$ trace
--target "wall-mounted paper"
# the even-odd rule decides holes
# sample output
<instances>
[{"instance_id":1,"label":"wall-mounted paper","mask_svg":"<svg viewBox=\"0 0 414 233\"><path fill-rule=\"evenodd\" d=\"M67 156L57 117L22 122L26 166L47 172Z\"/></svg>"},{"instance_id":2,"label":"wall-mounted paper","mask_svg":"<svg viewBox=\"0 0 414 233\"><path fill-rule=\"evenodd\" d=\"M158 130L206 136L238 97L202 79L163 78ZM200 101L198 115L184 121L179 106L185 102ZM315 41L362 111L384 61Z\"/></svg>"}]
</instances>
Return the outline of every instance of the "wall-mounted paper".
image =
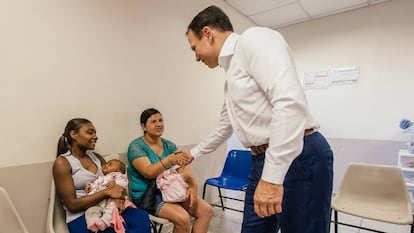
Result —
<instances>
[{"instance_id":1,"label":"wall-mounted paper","mask_svg":"<svg viewBox=\"0 0 414 233\"><path fill-rule=\"evenodd\" d=\"M355 67L335 68L331 69L330 76L331 76L330 81L330 85L334 85L355 84L358 80L359 67L353 66Z\"/></svg>"},{"instance_id":2,"label":"wall-mounted paper","mask_svg":"<svg viewBox=\"0 0 414 233\"><path fill-rule=\"evenodd\" d=\"M317 89L328 88L329 84L329 71L323 71L319 72L307 72L304 74L303 83L303 88L306 89Z\"/></svg>"}]
</instances>

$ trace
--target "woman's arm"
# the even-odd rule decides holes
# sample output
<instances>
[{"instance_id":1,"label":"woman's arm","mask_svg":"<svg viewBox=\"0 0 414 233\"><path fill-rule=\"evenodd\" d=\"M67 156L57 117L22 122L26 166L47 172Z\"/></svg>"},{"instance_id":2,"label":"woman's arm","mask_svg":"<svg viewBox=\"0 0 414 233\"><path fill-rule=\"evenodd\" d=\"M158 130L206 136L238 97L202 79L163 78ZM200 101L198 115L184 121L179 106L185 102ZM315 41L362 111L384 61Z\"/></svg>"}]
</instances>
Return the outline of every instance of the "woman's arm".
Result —
<instances>
[{"instance_id":1,"label":"woman's arm","mask_svg":"<svg viewBox=\"0 0 414 233\"><path fill-rule=\"evenodd\" d=\"M177 171L182 174L186 182L188 183L189 187L195 187L196 191L197 189L197 183L189 167L190 166L184 166L179 168L178 167Z\"/></svg>"},{"instance_id":2,"label":"woman's arm","mask_svg":"<svg viewBox=\"0 0 414 233\"><path fill-rule=\"evenodd\" d=\"M96 193L92 195L88 195L80 198L76 198L76 195L74 183L71 172L71 167L68 161L63 157L58 157L55 161L53 165L53 175L57 192L60 198L69 211L74 213L78 212L83 211L92 206L97 204L101 201L109 197L114 198L119 198L123 197L125 189L117 185L113 187Z\"/></svg>"},{"instance_id":3,"label":"woman's arm","mask_svg":"<svg viewBox=\"0 0 414 233\"><path fill-rule=\"evenodd\" d=\"M160 174L173 164L175 164L178 159L179 159L179 155L175 153L173 153L165 157L158 162L153 164L152 165L148 157L146 156L139 157L132 160L132 164L135 169L142 175L146 178L149 179L154 179Z\"/></svg>"},{"instance_id":4,"label":"woman's arm","mask_svg":"<svg viewBox=\"0 0 414 233\"><path fill-rule=\"evenodd\" d=\"M189 207L192 207L193 205L197 200L197 183L194 176L193 176L189 166L184 166L177 169L177 171L181 174L182 174L185 180L189 186L188 189L188 195L190 200Z\"/></svg>"}]
</instances>

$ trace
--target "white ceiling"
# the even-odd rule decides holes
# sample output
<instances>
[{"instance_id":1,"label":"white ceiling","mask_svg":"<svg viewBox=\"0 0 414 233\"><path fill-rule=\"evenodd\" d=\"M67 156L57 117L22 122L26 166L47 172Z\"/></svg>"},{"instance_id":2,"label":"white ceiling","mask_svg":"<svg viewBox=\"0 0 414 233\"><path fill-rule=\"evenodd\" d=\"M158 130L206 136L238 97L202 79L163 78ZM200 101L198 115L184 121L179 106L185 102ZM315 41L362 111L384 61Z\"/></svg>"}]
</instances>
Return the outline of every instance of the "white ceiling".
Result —
<instances>
[{"instance_id":1,"label":"white ceiling","mask_svg":"<svg viewBox=\"0 0 414 233\"><path fill-rule=\"evenodd\" d=\"M223 0L228 4L238 11L245 15L258 25L272 28L274 29L292 24L314 19L343 12L363 7L367 7L379 3L384 2L389 0Z\"/></svg>"}]
</instances>

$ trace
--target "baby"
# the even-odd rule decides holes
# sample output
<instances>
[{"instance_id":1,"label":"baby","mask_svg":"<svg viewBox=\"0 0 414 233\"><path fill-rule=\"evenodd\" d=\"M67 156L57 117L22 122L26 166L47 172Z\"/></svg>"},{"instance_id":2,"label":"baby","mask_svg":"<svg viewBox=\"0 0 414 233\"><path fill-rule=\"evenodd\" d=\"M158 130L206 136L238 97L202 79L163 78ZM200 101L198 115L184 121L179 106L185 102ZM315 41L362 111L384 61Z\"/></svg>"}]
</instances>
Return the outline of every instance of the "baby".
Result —
<instances>
[{"instance_id":1,"label":"baby","mask_svg":"<svg viewBox=\"0 0 414 233\"><path fill-rule=\"evenodd\" d=\"M157 187L161 192L163 201L168 203L172 203L183 202L187 200L188 196L187 189L189 186L186 181L190 178L183 173L179 173L182 167L174 166L175 167L165 170L164 172L157 176L156 181Z\"/></svg>"},{"instance_id":2,"label":"baby","mask_svg":"<svg viewBox=\"0 0 414 233\"><path fill-rule=\"evenodd\" d=\"M87 194L93 194L99 191L103 190L116 184L121 186L127 188L128 184L128 180L124 170L126 170L125 165L122 161L116 159L112 159L102 166L102 171L104 175L100 176L94 181L86 185L85 190ZM125 203L123 201L112 199L107 199L100 202L98 205L88 208L85 214L88 229L94 232L101 231L105 230L107 227L111 226L111 222L113 217L113 213L115 208L119 209L123 209L120 205Z\"/></svg>"}]
</instances>

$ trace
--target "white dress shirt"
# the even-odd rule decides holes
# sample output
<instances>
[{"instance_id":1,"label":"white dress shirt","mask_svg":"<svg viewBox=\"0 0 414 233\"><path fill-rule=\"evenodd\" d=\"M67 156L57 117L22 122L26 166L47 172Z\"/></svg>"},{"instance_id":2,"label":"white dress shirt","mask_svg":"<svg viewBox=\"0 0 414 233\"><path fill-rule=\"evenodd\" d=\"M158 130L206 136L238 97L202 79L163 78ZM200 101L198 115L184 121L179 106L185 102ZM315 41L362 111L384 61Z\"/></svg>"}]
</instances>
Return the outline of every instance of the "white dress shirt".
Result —
<instances>
[{"instance_id":1,"label":"white dress shirt","mask_svg":"<svg viewBox=\"0 0 414 233\"><path fill-rule=\"evenodd\" d=\"M219 59L219 64L225 71L226 76L225 93L225 99L220 120L216 128L195 147L190 151L194 157L214 151L220 145L231 136L233 130L242 144L248 148L269 143L269 147L266 151L262 179L275 184L283 184L284 178L292 161L300 154L303 148L304 129L319 127L310 114L308 109L304 92L298 78L288 45L279 33L271 29L259 27L251 27L241 35L233 33L227 37L220 52Z\"/></svg>"}]
</instances>

